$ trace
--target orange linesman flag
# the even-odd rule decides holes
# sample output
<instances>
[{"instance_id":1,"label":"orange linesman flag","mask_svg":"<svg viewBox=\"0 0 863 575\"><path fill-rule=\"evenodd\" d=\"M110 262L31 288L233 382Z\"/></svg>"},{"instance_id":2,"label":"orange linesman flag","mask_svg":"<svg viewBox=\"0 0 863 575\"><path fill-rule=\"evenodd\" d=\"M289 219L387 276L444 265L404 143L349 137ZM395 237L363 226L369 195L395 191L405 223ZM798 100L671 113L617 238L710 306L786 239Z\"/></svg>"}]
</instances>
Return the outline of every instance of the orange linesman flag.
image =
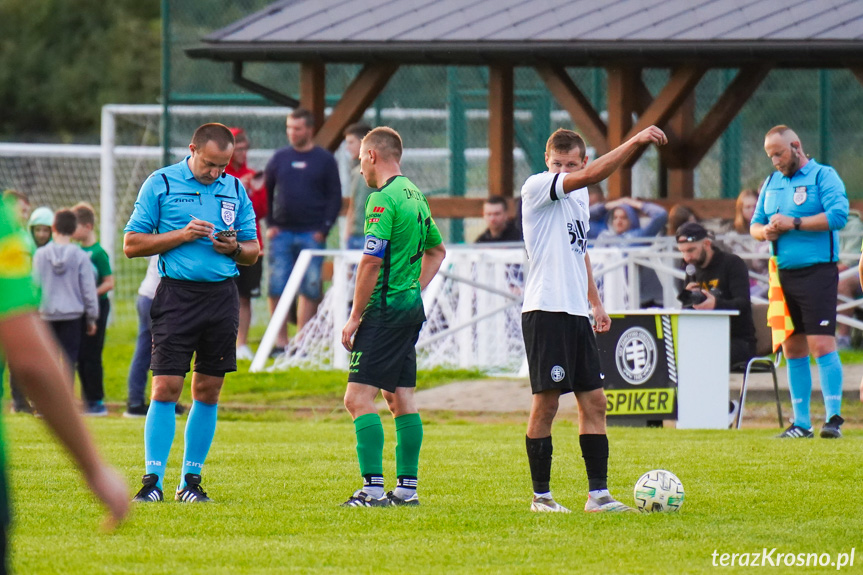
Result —
<instances>
[{"instance_id":1,"label":"orange linesman flag","mask_svg":"<svg viewBox=\"0 0 863 575\"><path fill-rule=\"evenodd\" d=\"M779 280L777 260L775 256L769 258L769 279L767 324L771 328L773 349L775 353L786 339L791 336L794 331L794 326L784 297L784 293Z\"/></svg>"}]
</instances>

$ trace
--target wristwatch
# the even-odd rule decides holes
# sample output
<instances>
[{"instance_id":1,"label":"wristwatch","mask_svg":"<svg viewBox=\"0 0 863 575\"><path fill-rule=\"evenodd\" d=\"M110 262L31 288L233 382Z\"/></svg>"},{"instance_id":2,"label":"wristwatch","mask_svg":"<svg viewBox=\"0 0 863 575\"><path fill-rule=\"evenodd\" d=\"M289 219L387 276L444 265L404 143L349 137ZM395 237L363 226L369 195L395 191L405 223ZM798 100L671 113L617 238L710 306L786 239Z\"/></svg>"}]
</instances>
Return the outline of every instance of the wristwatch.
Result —
<instances>
[{"instance_id":1,"label":"wristwatch","mask_svg":"<svg viewBox=\"0 0 863 575\"><path fill-rule=\"evenodd\" d=\"M241 244L238 243L236 248L229 256L231 259L236 260L242 252L242 248Z\"/></svg>"},{"instance_id":2,"label":"wristwatch","mask_svg":"<svg viewBox=\"0 0 863 575\"><path fill-rule=\"evenodd\" d=\"M793 218L793 225L795 230L800 230L801 225L802 221L800 217L797 217Z\"/></svg>"}]
</instances>

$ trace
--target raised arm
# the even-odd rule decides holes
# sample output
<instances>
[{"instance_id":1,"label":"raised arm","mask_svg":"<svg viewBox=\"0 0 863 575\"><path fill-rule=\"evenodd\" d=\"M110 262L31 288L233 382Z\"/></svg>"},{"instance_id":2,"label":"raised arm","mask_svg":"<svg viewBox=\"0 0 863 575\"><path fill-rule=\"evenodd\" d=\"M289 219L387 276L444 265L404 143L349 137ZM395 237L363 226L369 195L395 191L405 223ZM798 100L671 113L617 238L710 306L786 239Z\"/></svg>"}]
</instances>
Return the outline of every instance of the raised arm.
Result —
<instances>
[{"instance_id":1,"label":"raised arm","mask_svg":"<svg viewBox=\"0 0 863 575\"><path fill-rule=\"evenodd\" d=\"M651 126L637 134L628 141L590 163L585 169L569 173L564 177L563 188L566 193L585 187L592 184L596 184L606 179L640 149L652 143L658 146L664 145L668 142L664 132L655 126Z\"/></svg>"}]
</instances>

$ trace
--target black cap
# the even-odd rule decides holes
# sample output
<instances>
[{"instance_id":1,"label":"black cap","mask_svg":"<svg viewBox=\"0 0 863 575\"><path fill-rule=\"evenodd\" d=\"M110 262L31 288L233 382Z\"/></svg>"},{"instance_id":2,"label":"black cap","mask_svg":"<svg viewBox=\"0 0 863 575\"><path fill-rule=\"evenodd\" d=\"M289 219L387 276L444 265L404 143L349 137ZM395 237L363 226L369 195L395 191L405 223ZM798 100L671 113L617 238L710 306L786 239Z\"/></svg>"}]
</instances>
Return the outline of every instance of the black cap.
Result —
<instances>
[{"instance_id":1,"label":"black cap","mask_svg":"<svg viewBox=\"0 0 863 575\"><path fill-rule=\"evenodd\" d=\"M675 235L677 243L699 241L708 237L708 232L701 224L694 222L686 222L679 227Z\"/></svg>"}]
</instances>

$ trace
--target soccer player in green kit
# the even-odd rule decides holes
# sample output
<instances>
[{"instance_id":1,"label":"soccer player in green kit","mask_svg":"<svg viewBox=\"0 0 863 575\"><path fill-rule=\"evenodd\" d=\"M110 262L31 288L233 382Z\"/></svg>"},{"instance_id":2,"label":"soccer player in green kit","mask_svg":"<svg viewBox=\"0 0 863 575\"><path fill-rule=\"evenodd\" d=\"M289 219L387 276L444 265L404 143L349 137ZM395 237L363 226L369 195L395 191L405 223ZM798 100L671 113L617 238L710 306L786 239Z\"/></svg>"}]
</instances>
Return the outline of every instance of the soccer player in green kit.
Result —
<instances>
[{"instance_id":1,"label":"soccer player in green kit","mask_svg":"<svg viewBox=\"0 0 863 575\"><path fill-rule=\"evenodd\" d=\"M342 505L350 507L370 507L420 504L416 492L419 454L424 431L414 398L416 383L416 342L425 317L421 293L437 273L446 254L439 230L431 216L427 200L412 182L401 174L402 141L398 133L389 127L379 127L368 133L362 141L360 152L361 171L369 187L378 189L371 193L366 203L364 251L356 272L356 285L351 313L342 333L342 345L351 352L345 405L354 420L360 469L365 483ZM380 390L395 420L397 440L396 453L397 487L384 494L383 459L384 432L374 403Z\"/></svg>"}]
</instances>

